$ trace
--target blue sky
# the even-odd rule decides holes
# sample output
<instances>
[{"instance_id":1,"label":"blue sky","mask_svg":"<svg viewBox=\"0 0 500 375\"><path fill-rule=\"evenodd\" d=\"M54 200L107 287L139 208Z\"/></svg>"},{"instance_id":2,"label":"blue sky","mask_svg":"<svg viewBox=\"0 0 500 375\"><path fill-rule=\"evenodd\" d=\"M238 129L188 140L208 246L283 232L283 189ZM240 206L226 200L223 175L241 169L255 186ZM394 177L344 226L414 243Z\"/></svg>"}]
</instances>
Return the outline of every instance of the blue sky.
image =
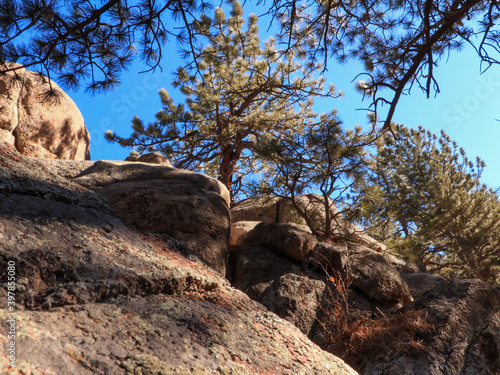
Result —
<instances>
[{"instance_id":1,"label":"blue sky","mask_svg":"<svg viewBox=\"0 0 500 375\"><path fill-rule=\"evenodd\" d=\"M414 88L410 95L401 99L393 120L409 127L417 127L421 125L425 128L439 134L441 128L466 151L468 158L474 160L477 155L487 163L482 180L494 189L500 188L500 120L500 96L500 67L492 67L482 74L479 60L472 47L467 47L463 51L451 54L448 62L442 60L435 72L442 93L427 99L418 88ZM167 46L162 65L164 71L138 73L146 68L139 62L135 63L131 69L122 75L122 85L115 91L94 96L80 92L68 92L80 109L91 136L91 159L123 160L131 151L116 144L109 144L104 138L105 131L109 129L124 137L131 134L131 120L136 115L146 122L153 121L155 113L162 108L157 90L164 88L171 94L176 102L182 102L184 97L171 87L172 73L181 63L177 55L177 46L173 42ZM352 128L355 124L366 125L366 111L356 110L368 106L370 102L363 102L360 94L355 92L353 79L363 70L356 62L339 65L331 61L325 74L327 86L330 82L345 93L342 98L318 102L316 109L320 112L336 108L346 128ZM259 24L261 32L266 29L267 23L261 18ZM245 11L245 18L250 14Z\"/></svg>"}]
</instances>

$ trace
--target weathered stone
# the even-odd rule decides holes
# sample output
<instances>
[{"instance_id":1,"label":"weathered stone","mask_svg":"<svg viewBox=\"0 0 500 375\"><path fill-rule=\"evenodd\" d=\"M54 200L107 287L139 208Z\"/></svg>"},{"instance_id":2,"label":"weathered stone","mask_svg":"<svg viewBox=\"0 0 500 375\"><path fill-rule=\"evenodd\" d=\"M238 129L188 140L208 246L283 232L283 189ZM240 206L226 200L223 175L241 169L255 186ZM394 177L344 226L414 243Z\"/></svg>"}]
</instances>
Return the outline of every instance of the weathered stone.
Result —
<instances>
[{"instance_id":1,"label":"weathered stone","mask_svg":"<svg viewBox=\"0 0 500 375\"><path fill-rule=\"evenodd\" d=\"M149 180L145 181L129 181L113 184L96 191L106 197L111 207L116 210L125 222L147 232L167 234L182 242L215 269L224 275L226 271L226 265L228 253L229 227L229 213L224 201L219 195L207 193L195 185L181 180Z\"/></svg>"},{"instance_id":2,"label":"weathered stone","mask_svg":"<svg viewBox=\"0 0 500 375\"><path fill-rule=\"evenodd\" d=\"M84 186L94 188L107 186L115 182L128 181L135 181L161 179L175 179L184 180L192 183L209 192L214 192L222 197L229 207L230 201L230 196L228 190L220 181L205 175L181 169L174 169L163 166L147 163L120 161L107 161L101 160L93 164L92 167L84 171L75 181Z\"/></svg>"},{"instance_id":3,"label":"weathered stone","mask_svg":"<svg viewBox=\"0 0 500 375\"><path fill-rule=\"evenodd\" d=\"M436 275L425 273L403 273L402 277L406 282L408 286L412 296L415 299L421 296L427 292L431 290L439 284L445 281L445 278Z\"/></svg>"},{"instance_id":4,"label":"weathered stone","mask_svg":"<svg viewBox=\"0 0 500 375\"><path fill-rule=\"evenodd\" d=\"M249 233L261 222L257 221L239 221L232 224L231 227L230 240L229 242L230 246L241 246L249 242L249 238L248 240Z\"/></svg>"},{"instance_id":5,"label":"weathered stone","mask_svg":"<svg viewBox=\"0 0 500 375\"><path fill-rule=\"evenodd\" d=\"M4 143L0 145L0 268L6 270L9 262L14 261L16 270L17 338L16 373L129 374L215 374L356 374L339 359L316 347L297 329L229 285L225 279L208 267L182 244L166 235L153 235L134 229L112 214L104 197L60 176L75 177L90 163L24 158L11 146ZM432 327L413 335L407 326L420 322L401 321L384 340L376 329L384 321L391 322L391 312L379 307L377 294L393 297L401 293L396 281L390 285L395 268L381 254L354 243L315 245L316 252L329 256L330 263L342 270L348 268L358 277L348 290L349 333L362 337L362 344L372 339L369 352L352 362L362 374L389 375L500 374L500 289L477 280L446 279L416 272L418 267L402 267L399 271L417 297L393 315L411 313ZM234 283L314 337L325 316L331 317L332 310L324 310L320 302L340 291L322 275L308 268L311 258L307 257L301 262L291 260L271 249L238 247L232 257ZM106 188L116 183L141 182L144 176L157 176L150 181L163 180L157 166L140 163L134 168L114 171L101 162L94 170L109 171L93 181ZM0 325L0 347L7 348L8 325ZM0 320L8 321L7 298L0 300ZM218 184L199 182L215 195ZM1 294L7 295L5 272L0 283ZM0 368L9 370L7 356L0 357ZM85 172L81 180L90 183ZM386 340L396 340L391 347Z\"/></svg>"},{"instance_id":6,"label":"weathered stone","mask_svg":"<svg viewBox=\"0 0 500 375\"><path fill-rule=\"evenodd\" d=\"M358 246L353 246L349 251L349 267L352 277L352 285L360 289L370 297L375 298L384 302L396 301L406 303L412 300L410 292L406 283L397 271L384 256L372 250Z\"/></svg>"},{"instance_id":7,"label":"weathered stone","mask_svg":"<svg viewBox=\"0 0 500 375\"><path fill-rule=\"evenodd\" d=\"M259 221L269 223L276 223L278 215L278 206L279 198L272 197L266 198L260 198L249 198L236 203L231 209L231 219L233 223L241 221Z\"/></svg>"},{"instance_id":8,"label":"weathered stone","mask_svg":"<svg viewBox=\"0 0 500 375\"><path fill-rule=\"evenodd\" d=\"M362 245L381 253L390 257L387 253L387 246L368 235L365 231L356 225L349 223L348 226L349 230L348 231L352 234L354 241Z\"/></svg>"},{"instance_id":9,"label":"weathered stone","mask_svg":"<svg viewBox=\"0 0 500 375\"><path fill-rule=\"evenodd\" d=\"M348 272L351 278L352 286L357 288L364 292L368 297L377 299L383 302L401 302L405 303L412 300L410 292L406 283L399 273L384 256L372 250L357 244L347 243L345 245L337 244L318 243L311 256L312 260L318 263L320 267L326 270L332 270L342 273Z\"/></svg>"},{"instance_id":10,"label":"weathered stone","mask_svg":"<svg viewBox=\"0 0 500 375\"><path fill-rule=\"evenodd\" d=\"M260 223L251 231L247 234L242 244L245 246L262 246L271 249L277 253L285 255L291 259L301 262L310 256L317 242L316 237L311 234L307 227L294 224Z\"/></svg>"},{"instance_id":11,"label":"weathered stone","mask_svg":"<svg viewBox=\"0 0 500 375\"><path fill-rule=\"evenodd\" d=\"M290 198L262 197L254 197L238 202L235 206L231 208L231 217L232 223L243 221L259 221L269 223L296 224L298 225L307 226L307 221L298 212ZM364 230L353 224L346 222L332 201L328 200L333 236L343 237L361 244L379 252L386 252L387 247L383 244L368 235ZM325 224L326 212L324 198L317 194L309 194L295 197L295 204L308 216L313 227L320 232L325 229Z\"/></svg>"},{"instance_id":12,"label":"weathered stone","mask_svg":"<svg viewBox=\"0 0 500 375\"><path fill-rule=\"evenodd\" d=\"M43 159L31 158L30 162L37 163L43 166L49 170L55 175L57 175L69 180L71 180L76 177L84 171L89 168L93 166L97 161L85 160L78 161L72 160L50 159Z\"/></svg>"},{"instance_id":13,"label":"weathered stone","mask_svg":"<svg viewBox=\"0 0 500 375\"><path fill-rule=\"evenodd\" d=\"M232 271L230 280L232 285L246 293L251 298L256 301L262 302L269 288L274 283L276 273L281 274L283 267L287 268L293 262L287 258L274 253L268 249L256 247L237 247L232 250L230 258L230 264ZM293 273L293 269L288 271ZM282 261L284 265L281 267Z\"/></svg>"},{"instance_id":14,"label":"weathered stone","mask_svg":"<svg viewBox=\"0 0 500 375\"><path fill-rule=\"evenodd\" d=\"M173 167L170 162L164 155L159 152L153 152L151 153L147 153L142 155L137 158L137 160L132 160L135 161L161 165L173 168Z\"/></svg>"},{"instance_id":15,"label":"weathered stone","mask_svg":"<svg viewBox=\"0 0 500 375\"><path fill-rule=\"evenodd\" d=\"M14 261L16 269L16 298L17 344L15 373L100 374L208 374L222 373L243 375L264 374L315 374L356 375L354 371L341 360L323 351L307 339L298 329L231 287L225 279L191 255L180 243L164 235L152 235L135 230L110 213L103 198L92 191L54 174L41 163L22 156L9 146L0 146L0 268L5 271L9 261ZM7 348L8 325L0 325L0 347ZM0 320L7 322L7 298L0 300ZM0 368L10 371L6 351L0 357ZM6 296L6 280L3 273L0 290Z\"/></svg>"},{"instance_id":16,"label":"weathered stone","mask_svg":"<svg viewBox=\"0 0 500 375\"><path fill-rule=\"evenodd\" d=\"M90 207L104 210L107 206L105 198L81 186L54 173L51 163L56 160L42 159L25 157L20 154L9 144L0 142L0 193L34 196L39 196L45 199L59 201L86 207ZM75 163L80 164L90 163L87 161L72 161ZM50 162L46 168L43 163ZM62 163L71 161L66 161L58 160ZM17 208L22 211L23 207ZM73 172L74 172L72 168L68 168Z\"/></svg>"},{"instance_id":17,"label":"weathered stone","mask_svg":"<svg viewBox=\"0 0 500 375\"><path fill-rule=\"evenodd\" d=\"M345 272L348 262L348 252L345 244L328 243L320 242L315 245L309 261L312 267L320 268L328 272L333 270L340 273Z\"/></svg>"},{"instance_id":18,"label":"weathered stone","mask_svg":"<svg viewBox=\"0 0 500 375\"><path fill-rule=\"evenodd\" d=\"M431 290L410 304L406 309L420 311L435 328L426 334L422 334L419 338L427 349L421 351L392 353L390 359L381 363L377 358L378 353L374 352L372 358L366 358L367 363L359 371L364 374L375 375L397 374L406 375L440 375L444 374L491 375L500 373L500 292L497 288L478 280L464 280L455 279L443 281L438 284Z\"/></svg>"},{"instance_id":19,"label":"weathered stone","mask_svg":"<svg viewBox=\"0 0 500 375\"><path fill-rule=\"evenodd\" d=\"M0 77L0 140L17 146L17 149L25 155L41 158L58 159L85 160L90 159L90 137L82 116L76 105L67 94L62 91L55 83L51 81L51 86L56 95L55 97L47 97L46 92L50 87L47 78L35 72L20 69L13 72L9 72ZM11 67L18 67L18 64L6 63Z\"/></svg>"},{"instance_id":20,"label":"weathered stone","mask_svg":"<svg viewBox=\"0 0 500 375\"><path fill-rule=\"evenodd\" d=\"M322 279L321 275L314 275L317 279L310 274L298 273L286 273L281 276L274 285L275 293L275 308L270 310L297 326L303 332L309 335L314 328L318 325L318 313L321 308L321 301L325 292L325 283Z\"/></svg>"},{"instance_id":21,"label":"weathered stone","mask_svg":"<svg viewBox=\"0 0 500 375\"><path fill-rule=\"evenodd\" d=\"M125 161L130 161L137 162L139 159L140 155L137 153L132 154L132 152L130 156L129 154L129 156L125 158Z\"/></svg>"},{"instance_id":22,"label":"weathered stone","mask_svg":"<svg viewBox=\"0 0 500 375\"><path fill-rule=\"evenodd\" d=\"M110 205L125 222L147 232L167 234L182 242L195 252L198 256L219 272L225 275L230 231L230 221L228 203L224 198L224 187L217 181L204 175L163 166L132 162L109 162L99 161L74 180L85 186L97 188L96 192L106 197Z\"/></svg>"},{"instance_id":23,"label":"weathered stone","mask_svg":"<svg viewBox=\"0 0 500 375\"><path fill-rule=\"evenodd\" d=\"M401 273L405 268L408 264L399 257L390 249L385 249L387 250L382 250L381 253L391 264L397 271Z\"/></svg>"},{"instance_id":24,"label":"weathered stone","mask_svg":"<svg viewBox=\"0 0 500 375\"><path fill-rule=\"evenodd\" d=\"M399 268L398 269L399 272L403 274L406 273L426 273L428 272L425 266L426 265L419 265L418 263L412 262L404 262L404 264Z\"/></svg>"},{"instance_id":25,"label":"weathered stone","mask_svg":"<svg viewBox=\"0 0 500 375\"><path fill-rule=\"evenodd\" d=\"M253 197L236 203L231 210L232 222L245 221L260 221L268 223L288 223L302 225L308 225L303 217L299 215L290 198L289 199L274 197ZM322 197L316 194L309 194L302 196L296 196L296 204L310 216L313 222L319 226L324 225L325 213L325 209ZM340 214L331 201L331 216L340 219Z\"/></svg>"},{"instance_id":26,"label":"weathered stone","mask_svg":"<svg viewBox=\"0 0 500 375\"><path fill-rule=\"evenodd\" d=\"M326 211L324 198L317 194L309 194L295 197L295 203L311 220L315 227L320 228L325 228L325 223ZM279 203L279 223L293 223L301 225L307 225L307 223L303 217L297 211L291 199L281 199ZM341 225L342 218L340 213L331 200L328 200L330 215L333 226Z\"/></svg>"},{"instance_id":27,"label":"weathered stone","mask_svg":"<svg viewBox=\"0 0 500 375\"><path fill-rule=\"evenodd\" d=\"M34 163L42 163L56 174L69 179L82 175L74 180L87 187L105 186L105 189L96 191L108 196L108 200L113 203L114 209L128 222L146 231L169 234L192 248L199 256L221 272L225 272L228 248L229 222L227 205L229 197L228 190L217 181L206 176L186 171L143 163L134 163L107 161L87 161L41 160L33 159ZM129 198L117 198L127 194ZM195 200L196 194L201 194Z\"/></svg>"},{"instance_id":28,"label":"weathered stone","mask_svg":"<svg viewBox=\"0 0 500 375\"><path fill-rule=\"evenodd\" d=\"M304 271L300 263L295 262L281 255L273 253L263 248L253 247L238 247L231 253L231 267L233 271L232 280L232 285L246 293L251 298L261 303L273 312L297 326L306 335L310 334L314 326L318 324L317 318L325 288L324 275L314 272Z\"/></svg>"}]
</instances>

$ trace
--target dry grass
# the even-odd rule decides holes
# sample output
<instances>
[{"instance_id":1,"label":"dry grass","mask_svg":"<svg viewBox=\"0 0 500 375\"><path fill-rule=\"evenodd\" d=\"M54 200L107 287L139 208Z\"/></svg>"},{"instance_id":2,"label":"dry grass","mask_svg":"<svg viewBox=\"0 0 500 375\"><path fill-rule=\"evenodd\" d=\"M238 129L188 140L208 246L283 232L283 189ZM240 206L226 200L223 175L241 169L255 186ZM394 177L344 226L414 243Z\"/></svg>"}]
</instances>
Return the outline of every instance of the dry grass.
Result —
<instances>
[{"instance_id":1,"label":"dry grass","mask_svg":"<svg viewBox=\"0 0 500 375\"><path fill-rule=\"evenodd\" d=\"M372 319L362 318L350 324L332 336L327 350L343 359L358 371L362 371L371 361L388 361L401 355L411 355L428 350L421 338L424 334L434 331L434 326L429 323L421 311L411 310L409 311L396 313L392 315L382 315Z\"/></svg>"},{"instance_id":2,"label":"dry grass","mask_svg":"<svg viewBox=\"0 0 500 375\"><path fill-rule=\"evenodd\" d=\"M343 273L324 269L327 276L327 286L322 305L322 317L319 322L324 331L324 339L323 348L346 361L351 366L362 374L370 363L390 360L400 355L414 355L428 350L423 340L426 335L436 329L430 324L422 311L414 310L400 311L386 315L380 310L370 318L362 317L354 320L349 308L349 293L351 282L347 266Z\"/></svg>"}]
</instances>

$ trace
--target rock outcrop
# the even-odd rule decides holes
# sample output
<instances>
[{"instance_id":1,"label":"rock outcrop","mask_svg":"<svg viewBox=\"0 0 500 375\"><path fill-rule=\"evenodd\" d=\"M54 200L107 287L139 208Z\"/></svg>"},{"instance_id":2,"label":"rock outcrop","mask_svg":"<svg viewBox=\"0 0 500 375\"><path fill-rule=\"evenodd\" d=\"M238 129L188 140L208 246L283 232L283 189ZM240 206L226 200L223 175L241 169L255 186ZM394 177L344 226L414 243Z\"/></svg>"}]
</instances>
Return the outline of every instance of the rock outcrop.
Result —
<instances>
[{"instance_id":1,"label":"rock outcrop","mask_svg":"<svg viewBox=\"0 0 500 375\"><path fill-rule=\"evenodd\" d=\"M10 343L8 325L0 325L0 367L5 374L63 374L279 374L392 375L495 375L500 373L500 289L477 280L450 280L423 272L418 266L402 262L369 238L356 235L326 240L313 236L292 212L280 210L281 202L237 205L239 220L229 225L228 193L218 181L192 172L175 169L153 154L148 163L138 162L43 160L22 156L12 145L0 142L0 269L15 268L16 368L10 368L6 354ZM7 321L10 312L7 298L0 299L0 319ZM0 294L7 295L7 272L0 273ZM314 198L300 198L306 206ZM230 242L231 256L226 264ZM347 363L326 351L342 357ZM223 277L226 273L233 284Z\"/></svg>"},{"instance_id":2,"label":"rock outcrop","mask_svg":"<svg viewBox=\"0 0 500 375\"><path fill-rule=\"evenodd\" d=\"M308 230L307 227L295 224L266 223L262 222L255 226L251 231L247 233L244 240L240 237L240 243L244 246L259 246L271 249L277 253L285 255L289 258L300 262L311 256L313 250L318 241Z\"/></svg>"},{"instance_id":3,"label":"rock outcrop","mask_svg":"<svg viewBox=\"0 0 500 375\"><path fill-rule=\"evenodd\" d=\"M127 171L129 178L120 183L132 182L140 169L159 178L165 167L138 164L129 170L127 164L97 163L82 177L72 181L52 173L51 165L60 164L59 170L70 176L86 165L79 161L72 169L65 161L48 163L50 169L44 166L45 162L23 157L10 146L0 143L0 268L5 271L8 262L15 262L17 327L16 338L16 369L11 369L7 363L7 324L0 325L0 366L6 374L28 373L35 374L242 374L320 374L351 375L357 374L341 360L322 350L310 341L294 326L278 317L234 288L220 275L210 268L182 243L164 234L152 234L127 225L115 215L103 196L75 182L85 180L88 186L93 175L95 186L110 187L116 176ZM7 316L7 299L3 297L0 301L0 317L5 323ZM1 294L6 295L6 274L2 272ZM104 177L104 171L109 172L108 181ZM178 172L177 178L182 180L182 173Z\"/></svg>"},{"instance_id":4,"label":"rock outcrop","mask_svg":"<svg viewBox=\"0 0 500 375\"><path fill-rule=\"evenodd\" d=\"M253 198L240 201L235 204L231 209L231 215L232 223L235 223L245 221L255 221L267 223L279 223L279 206L280 198L268 197L270 198Z\"/></svg>"},{"instance_id":5,"label":"rock outcrop","mask_svg":"<svg viewBox=\"0 0 500 375\"><path fill-rule=\"evenodd\" d=\"M313 270L304 270L301 264L289 259L285 256L257 247L239 247L231 256L231 268L233 272L231 280L233 286L243 291L251 298L263 304L267 308L295 325L315 342L320 330L318 318L321 312L321 303L327 292L323 275Z\"/></svg>"},{"instance_id":6,"label":"rock outcrop","mask_svg":"<svg viewBox=\"0 0 500 375\"><path fill-rule=\"evenodd\" d=\"M17 150L25 155L42 158L80 160L90 160L90 136L78 107L55 83L50 81L44 76L32 71L28 71L23 68L0 75L0 140L16 146ZM46 96L49 87L54 91L52 96ZM6 63L11 67L19 67L20 65L12 63Z\"/></svg>"},{"instance_id":7,"label":"rock outcrop","mask_svg":"<svg viewBox=\"0 0 500 375\"><path fill-rule=\"evenodd\" d=\"M81 161L43 160L45 165L60 176L76 181L82 186L93 189L99 194L106 197L108 203L121 217L125 222L136 227L145 232L171 235L184 243L210 266L225 276L228 254L229 220L229 192L219 181L201 174L173 168L161 158L158 165L157 158L149 158L150 162L106 161Z\"/></svg>"},{"instance_id":8,"label":"rock outcrop","mask_svg":"<svg viewBox=\"0 0 500 375\"><path fill-rule=\"evenodd\" d=\"M280 200L258 198L246 200L235 206L231 234L231 280L232 284L283 318L294 324L313 341L335 354L340 355L360 373L372 375L410 374L453 375L477 374L492 375L500 372L500 290L478 280L447 280L441 277L424 273L416 266L402 262L369 237L349 236L342 240L326 242L314 237L300 222L293 213L279 214ZM282 222L287 216L293 223ZM301 198L302 204L311 200ZM474 310L479 315L474 319Z\"/></svg>"},{"instance_id":9,"label":"rock outcrop","mask_svg":"<svg viewBox=\"0 0 500 375\"><path fill-rule=\"evenodd\" d=\"M425 349L411 353L397 352L390 355L388 360L372 359L378 356L386 355L384 345L380 345L380 350L373 353L373 358L364 358L363 373L369 375L383 375L387 374L414 375L472 374L491 375L500 374L500 292L497 288L478 280L443 280L413 303L407 306L406 309L420 311L434 327L432 331L420 335L419 339L421 343L425 344Z\"/></svg>"},{"instance_id":10,"label":"rock outcrop","mask_svg":"<svg viewBox=\"0 0 500 375\"><path fill-rule=\"evenodd\" d=\"M310 232L309 227L299 223L298 215L293 213L289 202L276 206L280 202L273 198L266 200L258 198L248 199L237 205L231 211L237 215L232 215L231 238L231 244L238 252L238 246L249 247L261 247L286 256L289 259L315 266L332 274L349 272L351 278L350 282L352 286L362 291L368 299L376 299L384 303L408 303L412 298L406 282L388 259L377 251L365 246L368 241L355 236L346 236L345 240L338 243L324 243ZM321 222L321 214L324 214L324 208L316 195L298 197L297 201L303 210L309 209L315 221ZM275 210L269 207L276 207L286 214L282 214L276 217L280 222L272 222L272 216L267 214ZM329 208L332 214L338 213L333 205ZM337 222L343 225L339 216ZM239 219L255 221L235 221ZM285 222L286 218L293 222ZM241 273L238 269L234 273ZM256 219L265 220L260 222ZM376 244L374 239L371 243Z\"/></svg>"},{"instance_id":11,"label":"rock outcrop","mask_svg":"<svg viewBox=\"0 0 500 375\"><path fill-rule=\"evenodd\" d=\"M303 217L298 213L290 199L271 197L251 198L240 201L232 208L232 222L247 221L259 221L267 223L291 223L301 225L305 225L306 223ZM316 194L309 194L301 196L296 196L296 205L309 216L314 224L318 226L324 225L325 212L326 212L323 198ZM333 202L329 202L331 217L341 219L340 214Z\"/></svg>"},{"instance_id":12,"label":"rock outcrop","mask_svg":"<svg viewBox=\"0 0 500 375\"><path fill-rule=\"evenodd\" d=\"M132 225L145 232L165 234L172 236L186 245L211 266L225 276L228 254L228 245L230 230L230 218L228 202L223 198L229 195L224 186L214 179L200 174L159 165L134 162L124 162L98 161L74 180L83 186L93 189L106 198L110 205L128 225Z\"/></svg>"},{"instance_id":13,"label":"rock outcrop","mask_svg":"<svg viewBox=\"0 0 500 375\"><path fill-rule=\"evenodd\" d=\"M246 199L236 203L231 209L232 223L251 221L258 221L264 223L269 223L292 224L304 226L308 225L305 219L300 215L292 202L290 198L265 197L256 197ZM353 224L345 221L342 216L341 212L337 209L332 201L328 201L328 209L332 224L333 234L342 237L349 235L353 241L379 252L387 250L386 246L367 235L365 231ZM325 224L325 219L327 211L323 197L317 194L308 194L295 197L295 204L310 219L311 225L318 229L324 228Z\"/></svg>"},{"instance_id":14,"label":"rock outcrop","mask_svg":"<svg viewBox=\"0 0 500 375\"><path fill-rule=\"evenodd\" d=\"M403 272L402 275L408 286L411 294L415 300L431 290L446 279L440 276L427 273L415 272Z\"/></svg>"},{"instance_id":15,"label":"rock outcrop","mask_svg":"<svg viewBox=\"0 0 500 375\"><path fill-rule=\"evenodd\" d=\"M328 272L334 274L339 274L344 272L348 272L350 277L350 284L361 291L370 299L376 299L382 302L400 302L405 303L412 300L411 293L405 280L391 263L383 255L356 243L336 244L319 243L315 247L311 257L317 263Z\"/></svg>"},{"instance_id":16,"label":"rock outcrop","mask_svg":"<svg viewBox=\"0 0 500 375\"><path fill-rule=\"evenodd\" d=\"M169 167L173 167L169 160L162 154L158 152L150 152L152 153L148 153L138 156L140 155L131 155L126 158L125 161L135 161L139 162L155 164L162 165Z\"/></svg>"}]
</instances>

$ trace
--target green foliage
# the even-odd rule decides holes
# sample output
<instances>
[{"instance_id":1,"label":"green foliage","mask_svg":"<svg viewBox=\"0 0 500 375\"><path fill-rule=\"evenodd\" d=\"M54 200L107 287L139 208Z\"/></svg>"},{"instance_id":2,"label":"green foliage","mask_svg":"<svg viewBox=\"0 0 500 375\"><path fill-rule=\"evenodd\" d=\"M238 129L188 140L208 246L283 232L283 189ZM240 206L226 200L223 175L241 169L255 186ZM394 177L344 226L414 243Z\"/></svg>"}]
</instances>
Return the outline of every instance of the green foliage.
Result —
<instances>
[{"instance_id":1,"label":"green foliage","mask_svg":"<svg viewBox=\"0 0 500 375\"><path fill-rule=\"evenodd\" d=\"M442 131L440 138L421 127L417 130L397 125L398 139L389 136L379 142L377 153L373 159L372 172L364 185L359 189L363 194L359 207L362 225L370 226L369 233L380 240L387 240L392 248L409 260L423 263L431 270L447 276L475 277L499 284L500 258L500 203L495 192L480 183L480 177L485 163L478 158L474 164L466 156L464 151Z\"/></svg>"},{"instance_id":2,"label":"green foliage","mask_svg":"<svg viewBox=\"0 0 500 375\"><path fill-rule=\"evenodd\" d=\"M256 172L261 166L254 151L259 144L291 132L299 132L313 121L317 115L312 110L313 98L319 96L334 97L335 91L334 86L324 91L324 78L315 77L321 68L320 64L303 64L294 51L281 52L272 38L261 44L258 34L257 17L251 14L245 27L242 8L239 2L234 2L230 17L226 17L222 9L217 8L213 19L205 15L195 25L196 32L207 41L206 46L196 46L197 63L178 68L173 85L186 97L185 104L175 105L166 90L159 91L164 108L156 114L156 121L145 126L139 118L133 119L133 134L126 139L113 134L107 136L109 140L118 142L124 147L136 147L139 152L156 150L166 154L177 167L202 170L223 182L236 195L245 175Z\"/></svg>"},{"instance_id":3,"label":"green foliage","mask_svg":"<svg viewBox=\"0 0 500 375\"><path fill-rule=\"evenodd\" d=\"M389 105L388 113L384 121L384 129L389 128L396 106L401 96L408 93L414 87L418 87L429 97L432 92L439 93L439 85L434 73L435 68L443 57L447 59L452 51L459 51L467 44L472 44L479 56L488 66L499 63L498 55L500 44L498 25L500 7L497 3L481 0L451 0L447 1L423 0L402 1L374 0L340 1L293 0L285 2L274 0L272 10L280 21L282 26L281 36L292 46L300 45L311 59L323 59L326 66L328 57L344 63L353 59L363 63L364 69L359 75L362 80L356 87L371 100L372 108L376 112L379 105Z\"/></svg>"},{"instance_id":4,"label":"green foliage","mask_svg":"<svg viewBox=\"0 0 500 375\"><path fill-rule=\"evenodd\" d=\"M168 2L162 5L157 1L111 0L104 1L90 0L72 0L68 1L48 0L0 0L0 61L17 62L26 67L37 68L50 78L54 74L62 85L76 89L85 81L85 88L92 93L115 88L120 82L119 78L120 72L129 67L133 59L138 57L146 64L153 69L158 66L162 56L162 47L171 35L175 36L181 44L192 36L190 23L193 14L208 7L204 1L196 1ZM0 63L0 73L19 69ZM175 34L174 27L184 24ZM169 14L171 19L166 19L165 14Z\"/></svg>"},{"instance_id":5,"label":"green foliage","mask_svg":"<svg viewBox=\"0 0 500 375\"><path fill-rule=\"evenodd\" d=\"M272 195L290 199L298 213L307 223L313 234L323 238L331 237L333 233L338 233L339 229L336 224L335 205L343 201L351 187L361 179L366 170L366 153L364 146L371 141L371 136L362 132L358 126L353 130L343 130L334 112L320 116L318 123L312 124L301 131L292 130L277 138L273 138L259 145L258 153L266 167L259 176L258 181L254 183L253 189L255 195ZM325 216L322 220L317 220L313 217L314 211L309 212L296 203L296 195L319 193L323 201Z\"/></svg>"},{"instance_id":6,"label":"green foliage","mask_svg":"<svg viewBox=\"0 0 500 375\"><path fill-rule=\"evenodd\" d=\"M474 0L451 0L447 1L425 0L399 1L361 0L355 1L271 0L257 2L261 12L268 14L282 26L279 37L287 49L309 59L313 63L323 58L325 67L329 57L345 62L353 58L363 63L364 68L361 72L363 82L357 87L372 100L372 109L376 112L379 104L389 104L390 108L385 120L385 128L389 125L400 97L416 85L429 95L432 91L440 92L434 69L442 58L449 56L450 51L459 50L467 43L473 45L481 60L488 66L499 63L500 40L498 26L500 7L496 1ZM119 73L128 67L131 60L139 56L152 70L157 67L164 56L165 46L170 37L175 38L185 57L189 57L193 64L198 64L197 46L210 22L202 13L218 2L206 0L163 1L151 0L72 0L68 1L48 0L0 0L0 61L18 62L27 67L36 67L48 76L57 75L61 84L76 88L84 81L88 90L95 92L112 88L119 84ZM215 24L226 24L225 15L219 11L214 17ZM237 29L243 20L233 16L231 27ZM0 73L15 69L5 65L0 67Z\"/></svg>"},{"instance_id":7,"label":"green foliage","mask_svg":"<svg viewBox=\"0 0 500 375\"><path fill-rule=\"evenodd\" d=\"M434 69L443 57L448 57L450 52L471 44L487 67L499 63L500 40L498 26L500 7L496 1L474 0L452 0L446 1L428 0L396 1L382 0L334 1L300 0L270 0L257 2L260 12L266 13L282 26L278 39L287 49L308 60L313 64L323 58L324 67L330 57L344 63L354 58L364 65L359 73L363 76L357 88L371 100L371 109L376 113L379 105L388 104L389 109L383 125L387 130L401 95L409 93L412 87L420 87L428 96L433 92L440 92ZM137 56L152 69L158 67L165 53L165 46L169 38L175 38L185 57L201 69L197 48L211 22L203 13L218 2L206 0L159 1L155 0L0 0L0 62L9 61L22 63L25 67L36 67L48 77L57 76L61 84L74 88L85 82L87 90L94 92L113 88L119 84L119 74ZM219 9L214 17L214 24L226 25L225 16ZM232 16L230 28L238 29L243 19ZM0 64L0 73L19 69Z\"/></svg>"}]
</instances>

